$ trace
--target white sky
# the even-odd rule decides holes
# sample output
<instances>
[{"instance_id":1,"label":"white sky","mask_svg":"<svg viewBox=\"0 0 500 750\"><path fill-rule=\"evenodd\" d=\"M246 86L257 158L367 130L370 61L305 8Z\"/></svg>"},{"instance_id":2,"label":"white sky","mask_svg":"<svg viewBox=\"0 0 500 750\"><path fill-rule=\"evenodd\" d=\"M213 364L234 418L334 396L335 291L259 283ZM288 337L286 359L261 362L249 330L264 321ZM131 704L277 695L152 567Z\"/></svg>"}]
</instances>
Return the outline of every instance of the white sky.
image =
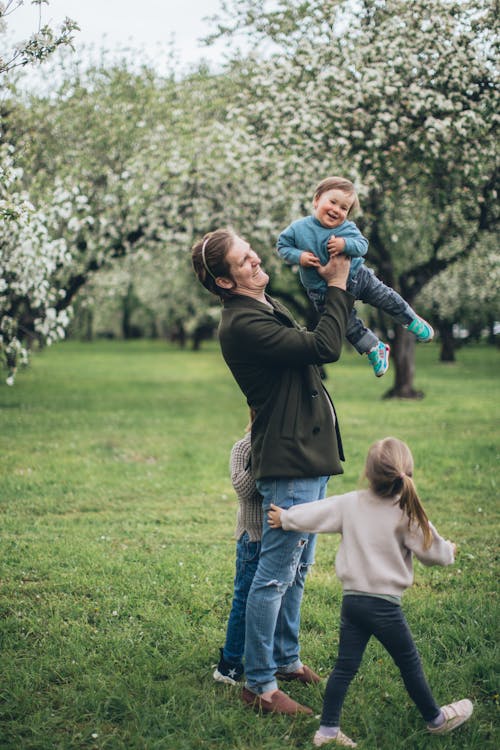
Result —
<instances>
[{"instance_id":1,"label":"white sky","mask_svg":"<svg viewBox=\"0 0 500 750\"><path fill-rule=\"evenodd\" d=\"M214 25L206 18L219 12L222 0L49 0L49 5L42 4L42 22L58 28L66 16L79 23L80 31L75 33L74 45L77 51L90 45L98 49L113 50L126 47L145 51L148 58L156 59L161 73L162 50L167 53L168 43L174 41L176 59L181 66L189 65L203 58L216 65L223 55L227 45L221 41L212 49L201 45L199 39L214 30ZM24 0L23 4L6 17L9 38L16 42L26 38L38 28L38 6L32 6L30 0Z\"/></svg>"}]
</instances>

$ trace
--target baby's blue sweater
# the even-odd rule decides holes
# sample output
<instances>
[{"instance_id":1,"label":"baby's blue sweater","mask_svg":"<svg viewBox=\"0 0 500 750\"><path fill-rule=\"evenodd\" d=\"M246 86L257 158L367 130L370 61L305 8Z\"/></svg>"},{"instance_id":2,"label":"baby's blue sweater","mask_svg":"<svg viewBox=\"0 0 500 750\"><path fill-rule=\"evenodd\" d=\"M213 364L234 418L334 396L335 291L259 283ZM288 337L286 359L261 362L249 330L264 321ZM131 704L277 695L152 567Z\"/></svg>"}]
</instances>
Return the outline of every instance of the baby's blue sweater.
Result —
<instances>
[{"instance_id":1,"label":"baby's blue sweater","mask_svg":"<svg viewBox=\"0 0 500 750\"><path fill-rule=\"evenodd\" d=\"M322 265L327 264L329 257L327 242L331 235L344 238L345 242L345 254L351 258L351 265L349 279L353 279L359 268L364 262L363 256L367 253L368 241L361 233L355 223L347 220L334 229L324 227L314 216L310 216L292 222L279 236L277 246L278 253L289 264L299 264L301 252L308 251L313 252L320 260ZM306 289L322 290L326 287L326 283L320 276L314 268L304 268L299 265L299 273L301 281Z\"/></svg>"}]
</instances>

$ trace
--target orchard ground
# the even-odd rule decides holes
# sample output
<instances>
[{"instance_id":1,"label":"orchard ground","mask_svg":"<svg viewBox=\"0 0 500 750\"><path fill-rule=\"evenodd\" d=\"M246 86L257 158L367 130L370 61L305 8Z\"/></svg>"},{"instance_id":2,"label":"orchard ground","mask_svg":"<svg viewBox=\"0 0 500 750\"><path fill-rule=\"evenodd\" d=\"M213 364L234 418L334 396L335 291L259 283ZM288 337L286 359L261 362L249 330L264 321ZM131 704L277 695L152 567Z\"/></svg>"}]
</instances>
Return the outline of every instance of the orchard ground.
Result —
<instances>
[{"instance_id":1,"label":"orchard ground","mask_svg":"<svg viewBox=\"0 0 500 750\"><path fill-rule=\"evenodd\" d=\"M123 750L272 750L309 747L318 719L258 716L241 705L238 689L214 683L211 672L223 640L232 591L236 502L227 473L230 445L243 434L248 410L214 342L198 353L178 350L161 342L61 343L37 355L13 388L0 386L2 487L0 496L2 536L0 744L3 750L74 750L84 748ZM449 736L429 738L386 652L371 642L344 707L343 729L363 750L494 749L500 745L498 726L497 592L498 486L498 349L482 346L462 348L454 365L439 364L437 345L417 346L415 386L426 393L422 401L381 400L391 384L391 373L375 380L365 359L348 350L328 371L327 387L335 397L347 455L345 474L330 481L329 492L338 494L357 486L368 445L389 433L409 442L415 456L417 485L429 515L442 534L459 544L457 563L449 568L415 567L415 584L405 597L405 606L432 688L441 704L468 695L476 707L470 722ZM336 654L341 591L332 566L339 539L325 535L318 540L317 563L306 585L301 634L303 659L326 678ZM290 686L288 692L320 713L324 687Z\"/></svg>"}]
</instances>

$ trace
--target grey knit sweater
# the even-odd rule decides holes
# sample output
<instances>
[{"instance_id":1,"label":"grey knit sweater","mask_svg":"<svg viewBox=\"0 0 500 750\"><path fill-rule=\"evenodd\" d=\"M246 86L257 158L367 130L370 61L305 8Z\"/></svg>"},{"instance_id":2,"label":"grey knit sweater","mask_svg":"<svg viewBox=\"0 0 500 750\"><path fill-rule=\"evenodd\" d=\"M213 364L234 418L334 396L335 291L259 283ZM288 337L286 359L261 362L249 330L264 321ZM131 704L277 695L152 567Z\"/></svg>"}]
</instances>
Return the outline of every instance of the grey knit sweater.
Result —
<instances>
[{"instance_id":1,"label":"grey knit sweater","mask_svg":"<svg viewBox=\"0 0 500 750\"><path fill-rule=\"evenodd\" d=\"M449 565L455 561L452 544L442 538L431 524L433 541L429 549L424 549L422 532L419 526L408 528L408 518L399 507L396 498L382 498L368 489L326 498L322 500L295 506L280 513L283 529L322 533L340 533L342 537L335 561L336 573L346 591L401 597L403 591L413 583L413 554L425 565Z\"/></svg>"},{"instance_id":2,"label":"grey knit sweater","mask_svg":"<svg viewBox=\"0 0 500 750\"><path fill-rule=\"evenodd\" d=\"M230 470L231 480L238 498L237 522L235 535L238 540L246 530L251 541L261 541L263 516L262 505L262 497L258 492L251 471L250 463L251 451L251 436L250 432L234 444L230 456Z\"/></svg>"}]
</instances>

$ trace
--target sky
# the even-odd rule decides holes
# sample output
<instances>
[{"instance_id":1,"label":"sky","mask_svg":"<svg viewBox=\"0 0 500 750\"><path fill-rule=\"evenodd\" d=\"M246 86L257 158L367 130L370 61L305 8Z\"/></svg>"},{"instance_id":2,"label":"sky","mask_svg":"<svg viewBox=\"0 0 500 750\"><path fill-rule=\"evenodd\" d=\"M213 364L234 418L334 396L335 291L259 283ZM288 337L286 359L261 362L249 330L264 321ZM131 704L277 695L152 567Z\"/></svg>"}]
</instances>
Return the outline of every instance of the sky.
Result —
<instances>
[{"instance_id":1,"label":"sky","mask_svg":"<svg viewBox=\"0 0 500 750\"><path fill-rule=\"evenodd\" d=\"M85 46L111 50L127 47L144 50L155 62L162 73L162 57L166 58L170 48L168 43L174 41L176 60L181 67L188 66L203 58L216 65L223 55L226 45L222 42L215 45L214 49L203 47L198 39L214 30L214 25L206 18L219 12L222 0L49 0L49 4L42 4L42 23L48 23L53 27L58 27L67 16L78 23L81 30L75 33L74 45L77 51ZM16 42L26 38L38 28L39 6L32 6L30 0L24 0L24 4L15 9L6 19L10 38Z\"/></svg>"}]
</instances>

